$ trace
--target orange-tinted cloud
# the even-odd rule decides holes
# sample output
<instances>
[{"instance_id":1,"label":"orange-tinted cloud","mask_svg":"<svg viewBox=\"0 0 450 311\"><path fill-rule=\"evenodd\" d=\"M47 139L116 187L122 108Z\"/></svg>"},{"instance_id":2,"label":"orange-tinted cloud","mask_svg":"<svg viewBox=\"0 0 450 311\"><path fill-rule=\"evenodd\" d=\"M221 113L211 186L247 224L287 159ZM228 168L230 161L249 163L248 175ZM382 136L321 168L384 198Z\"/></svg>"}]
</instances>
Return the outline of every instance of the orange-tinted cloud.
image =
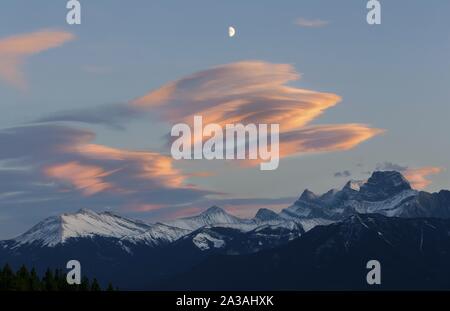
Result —
<instances>
[{"instance_id":1,"label":"orange-tinted cloud","mask_svg":"<svg viewBox=\"0 0 450 311\"><path fill-rule=\"evenodd\" d=\"M336 105L341 101L341 97L335 94L314 91L287 85L300 78L300 74L290 64L274 64L261 61L243 61L214 67L168 83L124 105L114 105L92 109L61 113L38 120L42 122L65 121L73 121L121 127L121 122L142 116L149 112L170 124L183 123L193 126L194 116L202 116L203 125L214 123L224 128L225 124L279 124L280 132L280 157L312 152L330 152L350 149L384 131L362 124L319 125L313 126L309 125L328 109ZM261 161L234 161L240 165L256 165ZM198 143L192 139L192 144Z\"/></svg>"},{"instance_id":2,"label":"orange-tinted cloud","mask_svg":"<svg viewBox=\"0 0 450 311\"><path fill-rule=\"evenodd\" d=\"M384 132L383 130L370 128L362 124L344 124L340 125L325 125L305 127L305 128L299 130L286 133L280 137L280 156L287 156L297 154L316 152L341 151L348 150L371 138Z\"/></svg>"},{"instance_id":3,"label":"orange-tinted cloud","mask_svg":"<svg viewBox=\"0 0 450 311\"><path fill-rule=\"evenodd\" d=\"M422 167L420 168L410 168L406 169L403 173L404 177L410 182L412 187L416 189L423 189L430 185L432 181L428 179L429 176L441 173L443 169L439 167Z\"/></svg>"},{"instance_id":4,"label":"orange-tinted cloud","mask_svg":"<svg viewBox=\"0 0 450 311\"><path fill-rule=\"evenodd\" d=\"M225 124L280 124L280 157L311 152L322 152L348 150L384 131L361 124L349 124L309 126L311 122L320 116L323 112L339 103L341 99L337 94L318 92L285 85L301 77L290 64L274 64L257 61L248 61L224 65L200 72L165 85L131 102L131 106L136 109L149 110L159 113L163 119L173 124L182 122L193 126L194 115L200 115L203 119L203 124L215 123L221 125L224 129ZM260 161L246 161L253 166Z\"/></svg>"},{"instance_id":5,"label":"orange-tinted cloud","mask_svg":"<svg viewBox=\"0 0 450 311\"><path fill-rule=\"evenodd\" d=\"M114 161L119 169L123 166L126 171L134 177L143 181L148 180L157 181L158 185L162 187L172 187L170 188L182 187L186 177L182 172L174 168L172 164L172 158L155 152L143 151L134 151L121 149L95 144L78 144L80 145L64 146L62 151L81 156L89 160Z\"/></svg>"},{"instance_id":6,"label":"orange-tinted cloud","mask_svg":"<svg viewBox=\"0 0 450 311\"><path fill-rule=\"evenodd\" d=\"M112 172L107 172L100 167L81 164L77 162L70 162L66 163L52 165L45 168L44 169L45 174L49 177L57 179L61 181L69 183L86 195L91 195L113 188L112 184L104 181L104 177L108 176Z\"/></svg>"},{"instance_id":7,"label":"orange-tinted cloud","mask_svg":"<svg viewBox=\"0 0 450 311\"><path fill-rule=\"evenodd\" d=\"M130 204L124 207L124 210L128 211L137 212L141 212L156 211L164 208L168 205L160 204L138 203L136 204Z\"/></svg>"},{"instance_id":8,"label":"orange-tinted cloud","mask_svg":"<svg viewBox=\"0 0 450 311\"><path fill-rule=\"evenodd\" d=\"M338 95L318 92L286 86L286 83L299 79L300 76L291 65L283 64L274 64L256 61L248 61L229 64L203 71L170 83L133 101L131 105L137 108L148 109L159 112L166 121L192 124L194 115L202 115L204 123L216 123L222 125L233 123L268 123L279 123L282 131L300 127L305 125L319 116L327 109L337 104L341 99Z\"/></svg>"},{"instance_id":9,"label":"orange-tinted cloud","mask_svg":"<svg viewBox=\"0 0 450 311\"><path fill-rule=\"evenodd\" d=\"M13 85L22 89L26 87L26 80L22 70L22 66L27 57L52 48L58 47L67 42L74 39L74 35L68 32L60 31L45 30L26 34L18 35L0 39L0 78Z\"/></svg>"},{"instance_id":10,"label":"orange-tinted cloud","mask_svg":"<svg viewBox=\"0 0 450 311\"><path fill-rule=\"evenodd\" d=\"M87 196L105 192L131 196L136 198L140 196L152 197L157 201L157 192L162 193L160 198L170 202L176 197L166 194L176 190L180 197L192 194L202 195L200 190L185 181L193 174L185 174L173 165L173 159L169 156L156 152L121 149L92 143L95 139L95 134L91 131L55 125L37 125L9 129L0 131L0 143L9 147L1 150L0 155L0 161L4 160L15 161L15 165L36 168L45 177L44 181L62 185L65 191L68 183Z\"/></svg>"},{"instance_id":11,"label":"orange-tinted cloud","mask_svg":"<svg viewBox=\"0 0 450 311\"><path fill-rule=\"evenodd\" d=\"M96 137L92 131L59 125L40 124L0 130L0 145L9 147L0 149L0 162L7 164L12 169L3 170L0 179L0 192L19 194L8 198L9 205L20 206L34 202L40 206L66 209L99 207L103 208L122 209L128 208L136 212L153 212L162 213L172 206L179 206L188 202L192 204L218 192L202 189L187 182L191 174L185 174L173 166L173 160L170 156L150 151L140 151L115 148L93 143Z\"/></svg>"}]
</instances>

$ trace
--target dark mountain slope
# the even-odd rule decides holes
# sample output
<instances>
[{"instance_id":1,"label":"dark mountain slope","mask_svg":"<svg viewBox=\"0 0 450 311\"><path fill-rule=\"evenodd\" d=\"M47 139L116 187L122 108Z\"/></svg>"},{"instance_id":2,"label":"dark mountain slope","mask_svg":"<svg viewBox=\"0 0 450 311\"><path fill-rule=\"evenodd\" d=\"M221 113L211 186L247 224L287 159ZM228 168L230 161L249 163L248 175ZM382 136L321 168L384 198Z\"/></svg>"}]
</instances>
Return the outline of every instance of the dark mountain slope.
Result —
<instances>
[{"instance_id":1,"label":"dark mountain slope","mask_svg":"<svg viewBox=\"0 0 450 311\"><path fill-rule=\"evenodd\" d=\"M327 226L316 227L298 239L283 247L245 256L216 256L208 259L191 271L166 282L159 288L190 290L330 290L398 289L450 289L450 221L437 219L413 219L391 218L373 214L351 216L344 221ZM368 286L366 280L367 271L366 263L374 258L381 263L382 285Z\"/></svg>"}]
</instances>

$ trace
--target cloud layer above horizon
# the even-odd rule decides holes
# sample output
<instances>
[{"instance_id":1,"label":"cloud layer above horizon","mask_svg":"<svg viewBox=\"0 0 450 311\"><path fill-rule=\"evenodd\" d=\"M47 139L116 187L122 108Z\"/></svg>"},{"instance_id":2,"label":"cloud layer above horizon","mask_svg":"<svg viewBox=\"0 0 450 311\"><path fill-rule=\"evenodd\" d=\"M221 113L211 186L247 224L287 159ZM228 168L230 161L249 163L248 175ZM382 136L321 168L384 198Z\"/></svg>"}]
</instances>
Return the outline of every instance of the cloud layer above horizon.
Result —
<instances>
[{"instance_id":1,"label":"cloud layer above horizon","mask_svg":"<svg viewBox=\"0 0 450 311\"><path fill-rule=\"evenodd\" d=\"M158 113L167 122L175 124L180 122L192 125L195 114L202 116L204 124L215 123L223 127L227 124L279 124L280 130L280 157L313 152L322 152L348 150L369 139L383 132L363 124L308 125L327 110L340 102L341 98L337 94L319 92L288 86L287 83L297 80L301 77L290 64L274 64L258 61L246 61L215 67L172 82L131 102L134 107ZM249 161L254 164L258 162Z\"/></svg>"},{"instance_id":2,"label":"cloud layer above horizon","mask_svg":"<svg viewBox=\"0 0 450 311\"><path fill-rule=\"evenodd\" d=\"M275 64L259 61L245 61L214 67L168 83L159 88L133 100L126 104L97 107L92 109L59 113L37 121L43 122L72 121L108 125L114 127L123 127L125 123L131 119L141 117L149 112L158 116L161 121L170 124L184 123L193 126L193 120L196 115L202 116L204 124L216 123L223 127L227 124L280 124L280 157L316 152L327 152L348 150L384 131L364 124L350 123L345 124L315 125L310 124L327 110L340 102L341 98L336 94L320 92L288 86L290 82L298 80L300 76L290 64ZM248 161L248 165L258 164L258 161Z\"/></svg>"},{"instance_id":3,"label":"cloud layer above horizon","mask_svg":"<svg viewBox=\"0 0 450 311\"><path fill-rule=\"evenodd\" d=\"M85 207L113 208L138 213L166 210L179 216L214 200L209 196L214 195L218 200L233 199L233 195L198 188L189 181L190 176L174 166L174 161L170 156L147 150L137 151L111 147L93 142L96 136L94 131L65 125L66 121L125 128L128 122L153 114L158 121L170 125L182 122L192 125L194 115L202 115L204 123L227 124L271 124L275 123L280 125L280 158L308 153L348 150L383 132L364 124L352 123L311 125L314 121L328 109L338 104L342 99L336 94L313 91L287 85L301 78L292 65L284 64L275 64L259 61L245 61L214 67L170 82L124 104L102 105L87 109L57 113L36 121L33 125L16 127L0 131L0 144L11 147L0 151L2 202L8 206L63 206L67 209ZM61 44L71 37L63 36L58 39L47 40L48 32L22 37L21 40L34 48L13 49L18 58ZM254 209L256 205L265 206L261 201L250 199L241 202L240 207ZM274 206L273 200L267 200L267 206ZM248 161L248 165L255 165L256 161ZM36 44L34 39L43 42Z\"/></svg>"},{"instance_id":4,"label":"cloud layer above horizon","mask_svg":"<svg viewBox=\"0 0 450 311\"><path fill-rule=\"evenodd\" d=\"M171 157L150 151L136 151L114 148L92 143L96 136L92 131L59 125L48 125L44 124L6 129L0 131L0 145L9 147L0 149L0 195L2 206L6 208L43 207L51 208L58 207L67 210L75 208L92 207L132 210L144 204L151 203L162 207L196 201L213 192L199 189L195 186L186 184L187 175L172 166L173 161Z\"/></svg>"},{"instance_id":5,"label":"cloud layer above horizon","mask_svg":"<svg viewBox=\"0 0 450 311\"><path fill-rule=\"evenodd\" d=\"M53 30L42 30L36 32L12 36L5 38L0 38L0 78L5 81L14 86L21 89L25 89L27 86L25 75L22 68L24 62L31 56L49 49L58 47L69 41L73 40L75 36L69 32Z\"/></svg>"}]
</instances>

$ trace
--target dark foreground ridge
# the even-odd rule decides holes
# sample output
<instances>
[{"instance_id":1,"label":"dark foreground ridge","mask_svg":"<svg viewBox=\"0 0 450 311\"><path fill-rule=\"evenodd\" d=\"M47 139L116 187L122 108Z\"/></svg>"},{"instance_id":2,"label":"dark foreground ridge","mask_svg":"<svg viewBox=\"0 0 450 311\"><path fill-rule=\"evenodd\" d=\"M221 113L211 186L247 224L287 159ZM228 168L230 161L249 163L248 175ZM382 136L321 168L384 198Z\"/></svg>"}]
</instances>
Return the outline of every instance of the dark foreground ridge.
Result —
<instances>
[{"instance_id":1,"label":"dark foreground ridge","mask_svg":"<svg viewBox=\"0 0 450 311\"><path fill-rule=\"evenodd\" d=\"M288 245L254 254L241 256L216 256L210 258L190 271L161 284L160 288L175 290L371 290L375 289L404 290L420 289L425 290L450 289L450 220L391 218L374 214L356 214L339 223L316 227ZM368 285L366 281L367 272L366 263L374 258L381 263L382 285Z\"/></svg>"}]
</instances>

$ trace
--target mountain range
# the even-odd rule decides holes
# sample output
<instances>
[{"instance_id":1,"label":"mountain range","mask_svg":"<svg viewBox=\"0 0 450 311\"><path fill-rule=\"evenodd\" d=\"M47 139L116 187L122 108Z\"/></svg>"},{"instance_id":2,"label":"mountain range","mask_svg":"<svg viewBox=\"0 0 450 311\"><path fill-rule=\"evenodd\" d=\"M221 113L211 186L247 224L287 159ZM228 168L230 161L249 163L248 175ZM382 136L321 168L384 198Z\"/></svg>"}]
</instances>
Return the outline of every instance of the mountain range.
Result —
<instances>
[{"instance_id":1,"label":"mountain range","mask_svg":"<svg viewBox=\"0 0 450 311\"><path fill-rule=\"evenodd\" d=\"M369 290L373 289L394 290L450 290L450 220L433 218L392 218L376 214L355 214L342 221L326 226L317 226L292 242L279 247L241 256L212 256L190 270L159 284L154 288L176 290L259 290ZM368 271L366 267L367 262L375 259L381 263L381 285L368 285L366 278Z\"/></svg>"},{"instance_id":2,"label":"mountain range","mask_svg":"<svg viewBox=\"0 0 450 311\"><path fill-rule=\"evenodd\" d=\"M105 283L110 281L124 289L367 289L365 261L379 258L386 276L383 288L401 289L408 288L450 288L445 278L450 272L444 263L450 259L450 198L450 191L443 190L437 193L430 193L414 190L400 173L393 171L377 171L366 181L349 181L341 190L331 190L320 196L306 189L296 202L279 213L261 208L252 219L243 219L229 214L221 208L214 206L195 216L151 224L123 217L110 212L97 213L86 209L73 213L47 218L16 238L0 242L0 263L35 266L42 274L47 267L64 268L67 261L77 259L82 263L82 272ZM417 273L412 275L409 269Z\"/></svg>"}]
</instances>

